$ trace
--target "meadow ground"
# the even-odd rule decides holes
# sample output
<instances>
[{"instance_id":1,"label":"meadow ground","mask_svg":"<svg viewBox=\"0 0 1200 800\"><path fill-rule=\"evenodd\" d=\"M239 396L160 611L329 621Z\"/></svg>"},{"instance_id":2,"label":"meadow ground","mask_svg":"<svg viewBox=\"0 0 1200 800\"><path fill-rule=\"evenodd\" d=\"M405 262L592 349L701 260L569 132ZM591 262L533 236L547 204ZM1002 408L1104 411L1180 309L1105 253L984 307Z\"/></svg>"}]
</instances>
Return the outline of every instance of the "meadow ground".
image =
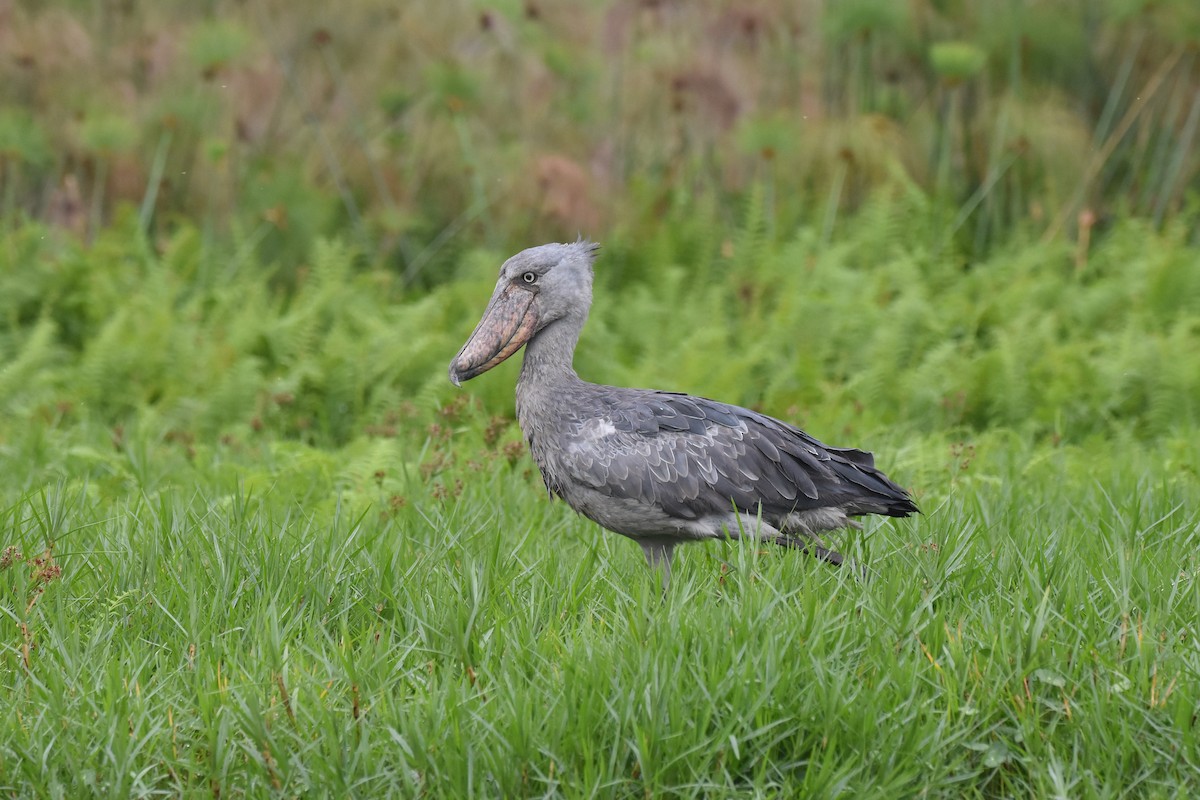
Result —
<instances>
[{"instance_id":1,"label":"meadow ground","mask_svg":"<svg viewBox=\"0 0 1200 800\"><path fill-rule=\"evenodd\" d=\"M132 434L115 450L108 430L30 430L5 442L2 472L10 476L56 453L104 464L99 479L65 478L17 496L0 516L6 543L26 558L0 573L6 621L0 667L7 703L0 726L0 784L13 796L757 796L1190 796L1200 785L1197 711L1200 505L1194 435L1147 445L1129 438L1054 448L996 430L961 444L935 436L883 435L872 440L897 478L918 490L926 515L838 537L843 548L872 569L865 583L801 555L742 543L712 543L683 549L670 591L663 598L637 547L550 503L520 459L481 465L458 494L400 502L382 486L372 506L338 498L349 455L318 455L281 442L233 453L226 445L181 447ZM381 472L403 459L380 459Z\"/></svg>"}]
</instances>

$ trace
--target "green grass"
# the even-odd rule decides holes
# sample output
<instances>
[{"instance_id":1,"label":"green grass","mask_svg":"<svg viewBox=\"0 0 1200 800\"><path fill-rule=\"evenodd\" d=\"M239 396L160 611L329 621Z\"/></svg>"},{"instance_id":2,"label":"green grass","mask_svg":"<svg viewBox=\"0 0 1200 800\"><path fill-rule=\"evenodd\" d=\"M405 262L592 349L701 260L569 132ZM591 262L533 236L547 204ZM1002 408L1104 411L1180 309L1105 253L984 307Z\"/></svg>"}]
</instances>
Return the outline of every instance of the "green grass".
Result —
<instances>
[{"instance_id":1,"label":"green grass","mask_svg":"<svg viewBox=\"0 0 1200 800\"><path fill-rule=\"evenodd\" d=\"M522 459L465 470L462 491L389 502L396 465L380 456L376 501L350 490L349 451L311 455L283 442L236 454L219 445L184 453L177 443L132 431L116 452L106 430L81 427L15 435L3 449L3 475L38 464L50 452L112 451L96 479L64 478L15 496L0 515L4 541L26 557L0 574L5 634L1 651L0 788L16 796L542 796L910 796L1188 796L1200 787L1198 608L1200 604L1200 452L1193 432L1149 446L1130 436L1056 448L998 430L955 443L938 436L884 435L868 442L898 479L915 488L927 515L838 537L842 547L872 568L866 583L793 552L722 542L684 548L665 599L635 546L550 503ZM62 574L42 582L30 560L48 550ZM273 481L250 486L265 465Z\"/></svg>"}]
</instances>

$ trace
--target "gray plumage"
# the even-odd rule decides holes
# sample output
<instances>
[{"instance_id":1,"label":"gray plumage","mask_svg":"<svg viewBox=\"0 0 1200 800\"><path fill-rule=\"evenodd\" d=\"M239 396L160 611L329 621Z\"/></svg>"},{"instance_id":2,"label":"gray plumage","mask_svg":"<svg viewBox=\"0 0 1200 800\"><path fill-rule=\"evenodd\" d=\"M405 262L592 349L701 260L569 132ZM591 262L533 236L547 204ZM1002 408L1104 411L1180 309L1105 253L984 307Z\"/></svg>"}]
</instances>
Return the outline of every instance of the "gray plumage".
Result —
<instances>
[{"instance_id":1,"label":"gray plumage","mask_svg":"<svg viewBox=\"0 0 1200 800\"><path fill-rule=\"evenodd\" d=\"M488 370L528 342L517 389L518 420L549 491L601 526L639 541L653 568L661 568L666 585L674 545L680 541L747 536L799 549L838 565L843 559L820 541L819 532L856 524L850 518L871 513L902 517L918 511L910 496L875 467L869 452L828 447L791 425L747 409L683 394L591 384L579 378L572 367L573 352L590 307L594 244L579 243L546 245L524 251L506 261L484 318L451 365L450 374L456 384Z\"/></svg>"}]
</instances>

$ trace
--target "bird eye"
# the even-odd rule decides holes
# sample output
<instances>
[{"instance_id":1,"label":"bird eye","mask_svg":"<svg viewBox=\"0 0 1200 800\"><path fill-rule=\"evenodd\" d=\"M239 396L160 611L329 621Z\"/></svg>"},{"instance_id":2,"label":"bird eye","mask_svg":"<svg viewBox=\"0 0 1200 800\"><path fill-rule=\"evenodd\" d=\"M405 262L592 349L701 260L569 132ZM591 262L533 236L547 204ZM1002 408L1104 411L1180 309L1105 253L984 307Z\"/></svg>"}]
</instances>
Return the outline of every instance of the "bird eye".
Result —
<instances>
[{"instance_id":1,"label":"bird eye","mask_svg":"<svg viewBox=\"0 0 1200 800\"><path fill-rule=\"evenodd\" d=\"M537 277L535 273L531 271L523 273L522 277L523 281L528 284L532 284L536 282Z\"/></svg>"}]
</instances>

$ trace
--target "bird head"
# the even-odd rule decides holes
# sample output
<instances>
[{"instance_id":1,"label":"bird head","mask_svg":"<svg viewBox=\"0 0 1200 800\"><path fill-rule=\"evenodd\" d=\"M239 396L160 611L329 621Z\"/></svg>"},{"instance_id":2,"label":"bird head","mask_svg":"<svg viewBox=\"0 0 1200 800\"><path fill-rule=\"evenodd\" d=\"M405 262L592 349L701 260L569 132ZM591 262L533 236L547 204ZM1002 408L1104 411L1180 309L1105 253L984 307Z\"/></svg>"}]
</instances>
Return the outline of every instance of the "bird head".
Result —
<instances>
[{"instance_id":1,"label":"bird head","mask_svg":"<svg viewBox=\"0 0 1200 800\"><path fill-rule=\"evenodd\" d=\"M581 240L573 243L553 243L527 249L511 257L502 265L495 289L482 318L449 367L449 378L456 386L494 367L515 353L543 328L560 320L575 319L581 325L591 303L592 264L599 245Z\"/></svg>"}]
</instances>

